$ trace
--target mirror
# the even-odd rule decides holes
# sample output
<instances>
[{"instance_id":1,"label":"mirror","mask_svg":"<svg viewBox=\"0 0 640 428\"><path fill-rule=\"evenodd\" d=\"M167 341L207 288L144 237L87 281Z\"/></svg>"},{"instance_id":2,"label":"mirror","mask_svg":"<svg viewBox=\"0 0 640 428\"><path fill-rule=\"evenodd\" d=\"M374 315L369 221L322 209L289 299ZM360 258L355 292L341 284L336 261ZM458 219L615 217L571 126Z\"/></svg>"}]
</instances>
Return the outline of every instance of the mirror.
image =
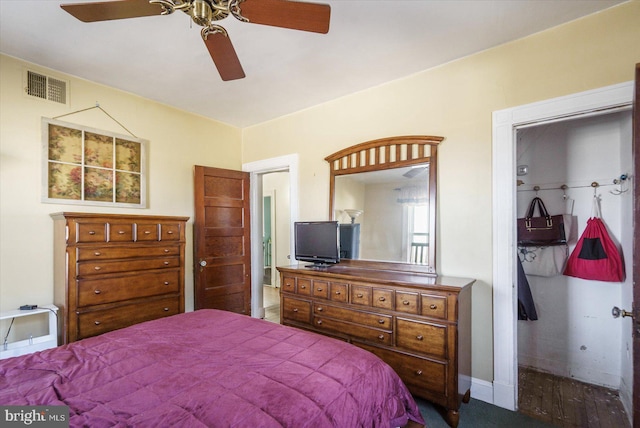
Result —
<instances>
[{"instance_id":1,"label":"mirror","mask_svg":"<svg viewBox=\"0 0 640 428\"><path fill-rule=\"evenodd\" d=\"M363 143L338 152L325 158L331 164L330 191L330 218L340 222L341 250L341 259L356 260L369 260L410 264L426 268L427 272L435 273L435 236L437 145L444 138L427 136L407 136L382 139Z\"/></svg>"}]
</instances>

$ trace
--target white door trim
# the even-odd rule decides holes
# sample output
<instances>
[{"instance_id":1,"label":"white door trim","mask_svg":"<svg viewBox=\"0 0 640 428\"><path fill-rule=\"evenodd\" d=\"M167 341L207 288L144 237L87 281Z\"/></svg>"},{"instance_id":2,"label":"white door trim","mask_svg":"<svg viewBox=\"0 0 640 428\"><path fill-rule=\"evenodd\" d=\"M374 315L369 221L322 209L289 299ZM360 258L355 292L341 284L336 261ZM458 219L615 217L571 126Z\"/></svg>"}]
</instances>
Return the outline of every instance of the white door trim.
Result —
<instances>
[{"instance_id":1,"label":"white door trim","mask_svg":"<svg viewBox=\"0 0 640 428\"><path fill-rule=\"evenodd\" d=\"M262 279L263 272L262 245L262 175L270 172L289 171L290 193L290 199L291 237L290 248L294 248L293 239L293 224L298 218L298 154L292 154L283 156L246 163L242 165L242 170L250 173L250 192L251 238L252 242L251 269L252 280L251 289L251 313L253 317L264 318Z\"/></svg>"},{"instance_id":2,"label":"white door trim","mask_svg":"<svg viewBox=\"0 0 640 428\"><path fill-rule=\"evenodd\" d=\"M606 113L619 108L627 108L631 105L633 97L633 81L493 112L493 163L492 167L493 183L492 187L493 201L493 299L494 364L493 404L511 410L517 410L517 305L515 257L516 251L516 129L536 123L543 123L581 116Z\"/></svg>"}]
</instances>

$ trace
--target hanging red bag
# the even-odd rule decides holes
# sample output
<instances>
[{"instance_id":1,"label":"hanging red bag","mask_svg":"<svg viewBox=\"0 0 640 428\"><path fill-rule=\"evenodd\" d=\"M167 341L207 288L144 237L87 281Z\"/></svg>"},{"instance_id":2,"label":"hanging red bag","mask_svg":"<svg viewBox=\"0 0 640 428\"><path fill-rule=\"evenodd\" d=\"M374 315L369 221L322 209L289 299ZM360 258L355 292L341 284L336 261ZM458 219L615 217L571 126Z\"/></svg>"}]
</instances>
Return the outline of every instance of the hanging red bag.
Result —
<instances>
[{"instance_id":1,"label":"hanging red bag","mask_svg":"<svg viewBox=\"0 0 640 428\"><path fill-rule=\"evenodd\" d=\"M590 280L621 282L625 279L624 267L620 253L607 232L605 224L601 219L597 200L594 195L594 210L597 214L588 219L586 227L568 260L564 271L564 275Z\"/></svg>"}]
</instances>

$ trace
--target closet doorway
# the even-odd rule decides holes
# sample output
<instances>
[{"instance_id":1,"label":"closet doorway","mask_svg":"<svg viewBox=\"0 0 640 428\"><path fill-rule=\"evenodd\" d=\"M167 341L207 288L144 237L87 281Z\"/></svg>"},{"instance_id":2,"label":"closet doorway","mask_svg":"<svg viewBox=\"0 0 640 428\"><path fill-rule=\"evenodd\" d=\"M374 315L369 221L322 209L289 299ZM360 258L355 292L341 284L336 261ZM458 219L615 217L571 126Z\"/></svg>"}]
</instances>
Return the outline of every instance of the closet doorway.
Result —
<instances>
[{"instance_id":1,"label":"closet doorway","mask_svg":"<svg viewBox=\"0 0 640 428\"><path fill-rule=\"evenodd\" d=\"M632 173L632 115L629 109L586 117L578 116L564 120L518 127L516 131L516 169L517 173L516 218L523 218L533 197L541 198L550 214L568 214L572 220L568 246L555 247L557 263L541 265L535 261L543 254L533 248L519 246L518 255L527 274L519 278L519 286L531 290L518 296L520 318L517 322L518 408L522 412L557 426L631 426L619 396L630 393L630 356L631 337L624 334L623 323L611 316L613 306L626 306L625 295L632 287L633 233L633 194L629 177ZM562 275L563 262L574 249L588 219L595 215L594 204L599 208L610 235L619 248L626 264L627 278L622 282L602 282L571 277Z\"/></svg>"},{"instance_id":2,"label":"closet doorway","mask_svg":"<svg viewBox=\"0 0 640 428\"><path fill-rule=\"evenodd\" d=\"M516 152L518 131L525 128L569 120L582 119L631 110L634 92L634 81L494 112L493 120L493 288L494 380L492 386L493 404L512 410L518 410L518 337L517 300L516 225L517 177ZM627 413L631 413L633 397L631 384L634 376L634 363L639 360L640 353L632 354L632 320L618 318L618 322L623 333L617 333L624 341L620 348L610 349L608 358L621 370L622 375L619 381L621 398ZM633 300L634 287L624 286L619 298L619 306L629 310ZM633 263L633 258L639 259L636 254L626 253L624 257L627 267L627 278L638 278L638 263ZM612 316L611 308L602 306L598 315L603 321ZM588 344L571 344L578 354L591 349ZM625 152L629 162L634 162L629 150ZM626 214L637 219L637 213L632 210ZM634 188L632 199L638 199L638 191ZM638 235L637 229L627 239ZM629 136L627 145L633 145ZM633 390L640 386L634 382ZM639 156L635 149L635 159ZM588 349L580 349L584 345Z\"/></svg>"}]
</instances>

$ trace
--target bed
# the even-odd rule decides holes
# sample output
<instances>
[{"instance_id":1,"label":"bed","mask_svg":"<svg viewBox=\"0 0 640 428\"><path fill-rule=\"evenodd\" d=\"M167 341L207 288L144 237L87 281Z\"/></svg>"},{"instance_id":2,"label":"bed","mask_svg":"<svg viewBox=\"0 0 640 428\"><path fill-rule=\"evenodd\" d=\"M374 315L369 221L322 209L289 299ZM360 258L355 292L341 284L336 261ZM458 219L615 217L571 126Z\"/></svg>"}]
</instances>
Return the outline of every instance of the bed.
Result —
<instances>
[{"instance_id":1,"label":"bed","mask_svg":"<svg viewBox=\"0 0 640 428\"><path fill-rule=\"evenodd\" d=\"M0 361L0 405L69 405L71 426L200 427L384 427L425 425L416 403L401 380L389 366L371 353L344 342L294 328L219 310L199 310L143 323L41 352Z\"/></svg>"}]
</instances>

